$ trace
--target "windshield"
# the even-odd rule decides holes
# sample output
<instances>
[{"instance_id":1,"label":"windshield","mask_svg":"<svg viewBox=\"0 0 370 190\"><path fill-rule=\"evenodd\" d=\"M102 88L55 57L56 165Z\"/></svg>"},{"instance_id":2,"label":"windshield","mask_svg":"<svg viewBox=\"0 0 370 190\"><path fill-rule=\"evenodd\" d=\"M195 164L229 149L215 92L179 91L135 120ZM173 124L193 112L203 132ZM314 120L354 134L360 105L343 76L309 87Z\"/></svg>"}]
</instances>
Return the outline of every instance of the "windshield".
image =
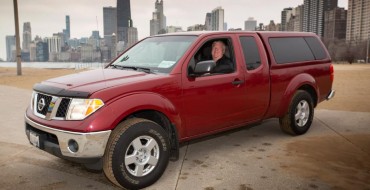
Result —
<instances>
[{"instance_id":1,"label":"windshield","mask_svg":"<svg viewBox=\"0 0 370 190\"><path fill-rule=\"evenodd\" d=\"M196 36L162 36L156 37L148 38L140 42L123 54L109 66L113 68L124 69L129 69L147 72L154 73L169 73L174 67L194 40L195 40Z\"/></svg>"}]
</instances>

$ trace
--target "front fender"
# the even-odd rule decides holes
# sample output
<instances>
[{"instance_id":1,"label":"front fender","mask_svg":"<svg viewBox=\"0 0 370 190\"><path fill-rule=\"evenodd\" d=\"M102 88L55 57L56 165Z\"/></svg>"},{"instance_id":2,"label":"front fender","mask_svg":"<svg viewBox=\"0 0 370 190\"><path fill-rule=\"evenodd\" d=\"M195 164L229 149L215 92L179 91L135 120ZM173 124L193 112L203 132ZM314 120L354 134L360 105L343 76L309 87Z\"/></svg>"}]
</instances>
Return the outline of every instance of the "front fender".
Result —
<instances>
[{"instance_id":1,"label":"front fender","mask_svg":"<svg viewBox=\"0 0 370 190\"><path fill-rule=\"evenodd\" d=\"M147 110L152 110L160 112L164 114L176 127L179 133L179 136L182 136L183 133L181 125L182 124L179 112L175 105L168 99L162 95L151 92L135 92L137 93L132 93L111 101L109 104L110 109L113 114L115 119L113 123L114 126L118 125L121 121L130 115L136 112Z\"/></svg>"},{"instance_id":2,"label":"front fender","mask_svg":"<svg viewBox=\"0 0 370 190\"><path fill-rule=\"evenodd\" d=\"M306 73L302 73L302 74L297 75L293 78L290 81L286 88L284 93L282 97L282 101L280 102L278 111L277 112L277 116L280 117L286 114L288 111L291 100L295 92L300 88L305 85L309 85L315 92L317 97L318 93L318 89L319 91L316 81L313 76L310 75Z\"/></svg>"}]
</instances>

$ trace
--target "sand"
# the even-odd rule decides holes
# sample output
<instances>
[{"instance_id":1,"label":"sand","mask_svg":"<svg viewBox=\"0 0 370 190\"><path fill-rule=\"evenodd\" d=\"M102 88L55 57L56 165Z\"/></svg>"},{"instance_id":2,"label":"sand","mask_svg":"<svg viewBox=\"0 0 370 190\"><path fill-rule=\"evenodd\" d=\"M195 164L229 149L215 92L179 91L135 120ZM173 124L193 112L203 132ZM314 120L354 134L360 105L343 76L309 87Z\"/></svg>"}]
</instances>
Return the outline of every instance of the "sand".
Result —
<instances>
[{"instance_id":1,"label":"sand","mask_svg":"<svg viewBox=\"0 0 370 190\"><path fill-rule=\"evenodd\" d=\"M336 95L332 100L323 102L318 105L317 109L339 110L346 111L366 112L370 112L370 64L355 64L351 65L347 64L334 64L335 72L335 77L333 87L336 91ZM82 70L66 69L48 69L26 68L22 68L22 75L17 77L16 68L6 68L0 67L0 85L6 85L31 90L34 84L47 79L74 73L83 71Z\"/></svg>"}]
</instances>

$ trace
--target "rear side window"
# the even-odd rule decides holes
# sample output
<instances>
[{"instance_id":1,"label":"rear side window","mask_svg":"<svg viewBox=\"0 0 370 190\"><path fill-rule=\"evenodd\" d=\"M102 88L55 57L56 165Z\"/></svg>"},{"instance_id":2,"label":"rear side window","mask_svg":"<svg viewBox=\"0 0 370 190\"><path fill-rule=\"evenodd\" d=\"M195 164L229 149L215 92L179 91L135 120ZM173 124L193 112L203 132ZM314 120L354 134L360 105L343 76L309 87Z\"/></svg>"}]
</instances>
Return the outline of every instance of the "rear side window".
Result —
<instances>
[{"instance_id":1,"label":"rear side window","mask_svg":"<svg viewBox=\"0 0 370 190\"><path fill-rule=\"evenodd\" d=\"M260 54L259 53L257 44L254 38L255 37L240 37L240 41L242 46L245 62L246 65L248 70L253 70L259 67L261 64Z\"/></svg>"},{"instance_id":2,"label":"rear side window","mask_svg":"<svg viewBox=\"0 0 370 190\"><path fill-rule=\"evenodd\" d=\"M290 37L288 38L270 38L269 41L271 47L275 58L275 61L279 64L297 62L308 61L315 60L314 56L308 45L303 37Z\"/></svg>"},{"instance_id":3,"label":"rear side window","mask_svg":"<svg viewBox=\"0 0 370 190\"><path fill-rule=\"evenodd\" d=\"M316 60L321 60L327 58L327 55L325 50L321 44L318 40L317 38L313 37L306 37L303 39L305 39L314 55L314 56Z\"/></svg>"}]
</instances>

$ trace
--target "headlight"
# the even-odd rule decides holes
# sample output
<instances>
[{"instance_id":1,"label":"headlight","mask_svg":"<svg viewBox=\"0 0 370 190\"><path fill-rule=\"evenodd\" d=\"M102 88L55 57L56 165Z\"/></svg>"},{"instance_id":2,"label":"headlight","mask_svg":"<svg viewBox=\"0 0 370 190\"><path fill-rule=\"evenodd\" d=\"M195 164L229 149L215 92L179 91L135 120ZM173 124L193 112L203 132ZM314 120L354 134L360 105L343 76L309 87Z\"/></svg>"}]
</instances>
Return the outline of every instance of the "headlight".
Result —
<instances>
[{"instance_id":1,"label":"headlight","mask_svg":"<svg viewBox=\"0 0 370 190\"><path fill-rule=\"evenodd\" d=\"M82 120L86 118L88 116L96 111L104 105L103 101L99 99L72 99L67 112L66 120Z\"/></svg>"}]
</instances>

